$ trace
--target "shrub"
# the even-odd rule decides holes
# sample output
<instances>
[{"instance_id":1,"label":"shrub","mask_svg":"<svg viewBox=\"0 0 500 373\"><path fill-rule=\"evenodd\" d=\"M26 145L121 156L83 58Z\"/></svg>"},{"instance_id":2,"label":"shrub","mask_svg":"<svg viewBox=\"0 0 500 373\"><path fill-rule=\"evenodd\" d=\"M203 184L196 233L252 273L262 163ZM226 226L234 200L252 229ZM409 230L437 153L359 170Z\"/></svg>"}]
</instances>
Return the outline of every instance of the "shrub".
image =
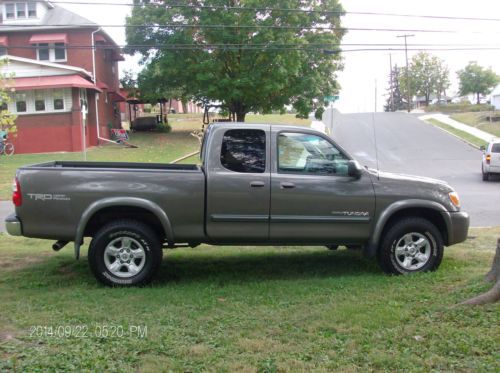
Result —
<instances>
[{"instance_id":1,"label":"shrub","mask_svg":"<svg viewBox=\"0 0 500 373\"><path fill-rule=\"evenodd\" d=\"M474 112L489 111L494 110L493 106L486 104L478 104L461 103L457 104L435 105L430 105L423 109L427 112L437 112L448 113L469 112Z\"/></svg>"}]
</instances>

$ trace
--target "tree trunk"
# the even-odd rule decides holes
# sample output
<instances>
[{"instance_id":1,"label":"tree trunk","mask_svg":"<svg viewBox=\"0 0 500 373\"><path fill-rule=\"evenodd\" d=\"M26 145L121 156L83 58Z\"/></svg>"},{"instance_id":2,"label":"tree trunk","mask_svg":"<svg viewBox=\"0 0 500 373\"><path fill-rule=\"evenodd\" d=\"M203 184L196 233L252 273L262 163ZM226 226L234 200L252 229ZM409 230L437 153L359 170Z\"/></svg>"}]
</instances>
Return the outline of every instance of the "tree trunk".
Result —
<instances>
[{"instance_id":1,"label":"tree trunk","mask_svg":"<svg viewBox=\"0 0 500 373\"><path fill-rule=\"evenodd\" d=\"M477 105L481 104L480 103L480 93L478 92L476 93L477 97Z\"/></svg>"},{"instance_id":2,"label":"tree trunk","mask_svg":"<svg viewBox=\"0 0 500 373\"><path fill-rule=\"evenodd\" d=\"M244 122L245 120L246 114L248 113L244 112L238 112L237 110L236 115L236 121L239 122Z\"/></svg>"},{"instance_id":3,"label":"tree trunk","mask_svg":"<svg viewBox=\"0 0 500 373\"><path fill-rule=\"evenodd\" d=\"M492 267L491 269L485 277L486 281L495 283L492 289L491 289L485 293L463 302L460 304L469 305L479 305L498 302L500 299L500 237L497 242L496 254L493 260Z\"/></svg>"}]
</instances>

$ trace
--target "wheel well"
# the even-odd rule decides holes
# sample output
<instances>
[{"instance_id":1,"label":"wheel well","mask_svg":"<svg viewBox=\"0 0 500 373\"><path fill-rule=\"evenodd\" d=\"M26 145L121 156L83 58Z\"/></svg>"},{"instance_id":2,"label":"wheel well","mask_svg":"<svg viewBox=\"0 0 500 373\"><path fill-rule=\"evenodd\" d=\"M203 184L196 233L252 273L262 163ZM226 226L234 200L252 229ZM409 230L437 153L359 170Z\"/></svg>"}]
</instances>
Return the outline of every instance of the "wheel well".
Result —
<instances>
[{"instance_id":1,"label":"wheel well","mask_svg":"<svg viewBox=\"0 0 500 373\"><path fill-rule=\"evenodd\" d=\"M405 218L414 217L422 218L427 220L433 224L438 229L442 236L444 242L446 246L448 242L448 236L446 223L443 217L440 212L432 209L424 208L408 208L395 212L389 219L386 223L380 237L384 237L387 231L398 221Z\"/></svg>"},{"instance_id":2,"label":"wheel well","mask_svg":"<svg viewBox=\"0 0 500 373\"><path fill-rule=\"evenodd\" d=\"M84 236L94 236L98 230L108 223L120 219L126 219L137 220L147 225L153 229L162 242L165 238L165 231L158 217L150 211L143 208L131 206L110 206L102 209L93 214L87 223L84 232Z\"/></svg>"}]
</instances>

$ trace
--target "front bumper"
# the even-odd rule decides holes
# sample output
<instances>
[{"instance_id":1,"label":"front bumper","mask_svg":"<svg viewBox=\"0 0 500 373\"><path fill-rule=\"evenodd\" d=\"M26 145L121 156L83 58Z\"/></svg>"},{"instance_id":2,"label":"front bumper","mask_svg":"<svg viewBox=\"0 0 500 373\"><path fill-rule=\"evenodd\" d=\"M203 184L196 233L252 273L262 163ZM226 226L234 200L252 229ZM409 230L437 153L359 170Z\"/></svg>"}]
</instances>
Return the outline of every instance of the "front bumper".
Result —
<instances>
[{"instance_id":1,"label":"front bumper","mask_svg":"<svg viewBox=\"0 0 500 373\"><path fill-rule=\"evenodd\" d=\"M464 241L467 239L469 226L470 221L469 214L465 212L449 212L450 220L450 228L448 231L448 245L453 245Z\"/></svg>"},{"instance_id":2,"label":"front bumper","mask_svg":"<svg viewBox=\"0 0 500 373\"><path fill-rule=\"evenodd\" d=\"M22 224L21 222L15 214L11 214L5 219L5 223L6 229L9 234L13 236L21 236L22 234Z\"/></svg>"}]
</instances>

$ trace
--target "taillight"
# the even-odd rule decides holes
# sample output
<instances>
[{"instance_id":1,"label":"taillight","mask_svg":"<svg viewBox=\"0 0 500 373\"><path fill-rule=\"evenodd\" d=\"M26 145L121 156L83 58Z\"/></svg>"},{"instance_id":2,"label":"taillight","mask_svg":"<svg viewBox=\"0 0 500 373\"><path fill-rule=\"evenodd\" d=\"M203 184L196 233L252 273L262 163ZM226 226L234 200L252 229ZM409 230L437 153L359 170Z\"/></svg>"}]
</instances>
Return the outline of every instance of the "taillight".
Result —
<instances>
[{"instance_id":1,"label":"taillight","mask_svg":"<svg viewBox=\"0 0 500 373\"><path fill-rule=\"evenodd\" d=\"M15 206L17 206L17 207L22 205L22 195L20 186L19 182L17 178L16 177L13 181L12 188L13 192L12 196L12 200Z\"/></svg>"},{"instance_id":2,"label":"taillight","mask_svg":"<svg viewBox=\"0 0 500 373\"><path fill-rule=\"evenodd\" d=\"M486 163L489 164L490 164L491 158L491 154L487 154L485 160L486 158Z\"/></svg>"}]
</instances>

